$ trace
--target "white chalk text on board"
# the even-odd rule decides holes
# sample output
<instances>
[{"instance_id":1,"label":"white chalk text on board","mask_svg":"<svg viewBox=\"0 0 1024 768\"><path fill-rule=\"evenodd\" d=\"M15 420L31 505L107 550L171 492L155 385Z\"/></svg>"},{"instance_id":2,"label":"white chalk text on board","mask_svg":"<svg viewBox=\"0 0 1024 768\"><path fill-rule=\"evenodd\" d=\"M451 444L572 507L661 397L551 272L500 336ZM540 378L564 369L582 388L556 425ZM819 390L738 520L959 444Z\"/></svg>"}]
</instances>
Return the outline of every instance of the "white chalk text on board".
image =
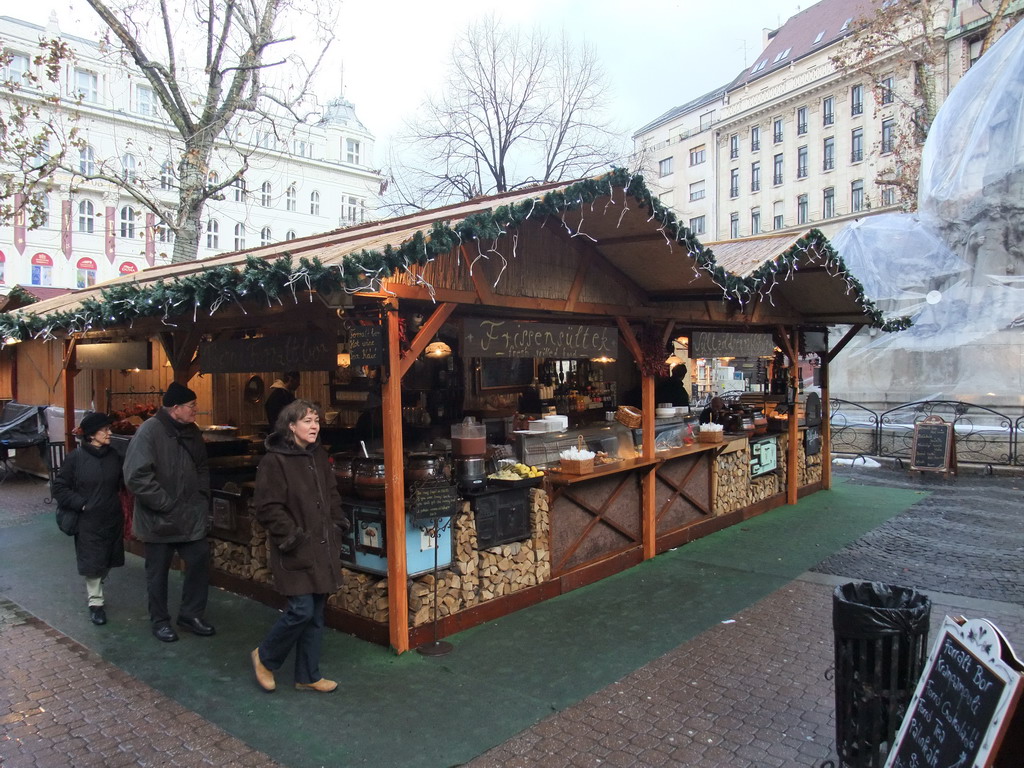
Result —
<instances>
[{"instance_id":1,"label":"white chalk text on board","mask_svg":"<svg viewBox=\"0 0 1024 768\"><path fill-rule=\"evenodd\" d=\"M886 768L971 768L990 765L997 756L1002 739L1014 716L1021 689L1021 666L999 630L983 618L965 621L947 617L921 677L886 764Z\"/></svg>"},{"instance_id":2,"label":"white chalk text on board","mask_svg":"<svg viewBox=\"0 0 1024 768\"><path fill-rule=\"evenodd\" d=\"M694 358L729 357L741 357L756 358L774 355L774 341L771 334L759 333L742 333L695 331L691 333L689 355Z\"/></svg>"},{"instance_id":3,"label":"white chalk text on board","mask_svg":"<svg viewBox=\"0 0 1024 768\"><path fill-rule=\"evenodd\" d=\"M330 370L336 366L336 340L332 337L316 331L299 336L295 335L270 336L252 339L217 340L200 344L199 361L201 371L205 373L245 373L255 371L305 371Z\"/></svg>"},{"instance_id":4,"label":"white chalk text on board","mask_svg":"<svg viewBox=\"0 0 1024 768\"><path fill-rule=\"evenodd\" d=\"M618 330L612 327L571 324L531 323L500 320L466 321L464 326L463 355L475 357L525 357L567 359L601 356L616 357L618 352Z\"/></svg>"}]
</instances>

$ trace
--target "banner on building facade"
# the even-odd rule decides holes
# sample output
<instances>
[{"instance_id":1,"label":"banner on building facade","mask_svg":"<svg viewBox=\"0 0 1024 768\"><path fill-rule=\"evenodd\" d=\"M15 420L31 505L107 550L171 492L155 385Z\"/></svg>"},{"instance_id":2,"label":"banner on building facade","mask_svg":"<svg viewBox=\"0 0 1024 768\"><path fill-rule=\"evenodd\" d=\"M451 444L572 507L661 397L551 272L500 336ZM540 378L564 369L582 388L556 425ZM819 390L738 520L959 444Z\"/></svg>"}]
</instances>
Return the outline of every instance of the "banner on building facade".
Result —
<instances>
[{"instance_id":1,"label":"banner on building facade","mask_svg":"<svg viewBox=\"0 0 1024 768\"><path fill-rule=\"evenodd\" d=\"M16 193L13 195L14 213L13 225L14 233L14 244L17 251L23 255L26 245L26 213L24 205L25 199L23 193Z\"/></svg>"},{"instance_id":2,"label":"banner on building facade","mask_svg":"<svg viewBox=\"0 0 1024 768\"><path fill-rule=\"evenodd\" d=\"M146 216L145 233L145 256L147 263L152 267L155 263L155 241L156 219L155 214L151 212L147 212Z\"/></svg>"},{"instance_id":3,"label":"banner on building facade","mask_svg":"<svg viewBox=\"0 0 1024 768\"><path fill-rule=\"evenodd\" d=\"M112 205L105 207L105 253L110 263L114 262L116 251L115 226L115 209Z\"/></svg>"},{"instance_id":4,"label":"banner on building facade","mask_svg":"<svg viewBox=\"0 0 1024 768\"><path fill-rule=\"evenodd\" d=\"M72 253L72 222L73 218L72 211L72 204L71 200L62 200L61 217L61 249L67 259L70 260Z\"/></svg>"}]
</instances>

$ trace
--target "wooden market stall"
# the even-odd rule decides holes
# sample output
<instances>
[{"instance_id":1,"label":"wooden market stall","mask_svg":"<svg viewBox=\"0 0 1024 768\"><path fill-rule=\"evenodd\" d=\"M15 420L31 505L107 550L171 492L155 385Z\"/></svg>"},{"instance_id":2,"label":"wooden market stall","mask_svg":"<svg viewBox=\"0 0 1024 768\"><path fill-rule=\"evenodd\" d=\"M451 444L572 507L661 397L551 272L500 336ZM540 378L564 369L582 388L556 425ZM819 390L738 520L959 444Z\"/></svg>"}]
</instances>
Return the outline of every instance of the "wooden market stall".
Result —
<instances>
[{"instance_id":1,"label":"wooden market stall","mask_svg":"<svg viewBox=\"0 0 1024 768\"><path fill-rule=\"evenodd\" d=\"M353 445L353 418L380 402L384 498L350 504L363 530L381 536L370 560L356 537L364 562L346 563L345 587L329 599L328 623L405 651L429 639L435 609L443 636L610 575L670 548L829 486L827 418L820 422L825 455L810 449L797 405L770 447L780 458L769 473L751 477L752 441L741 432L713 444L684 439L669 447L657 445L655 375L663 373L666 342L681 334L773 346L786 358L795 401L799 361L812 336L821 361L822 400L828 403L827 364L863 324L887 327L822 234L817 231L704 246L648 191L641 177L619 170L590 180L541 186L193 263L159 267L34 305L0 321L17 358L50 360L50 366L18 364L19 390L42 396L60 378L58 403L68 412L85 407L112 408L99 394L121 390L129 369L120 363L102 370L79 365L82 350L103 343L115 360L125 342L154 340L151 365L129 391L159 393L172 377L197 389L209 422L255 433L262 425L255 382L285 369L304 371L302 394L325 401L331 426L323 439ZM452 422L471 412L492 425L519 408L515 397L538 387L538 371L563 373L590 378L605 398L574 395L581 408L558 439L618 440L621 452L585 474L561 473L557 454L542 483L503 495L490 487L460 494L449 518L445 561L436 581L419 560L421 538L406 475L412 448L445 446ZM266 537L243 507L216 506L212 513L216 578L226 587L275 603L266 566ZM601 383L601 376L631 378L639 383L641 423L633 430L612 421L580 422L597 403L602 418L615 388ZM554 437L519 435L506 423L507 451L522 459L556 445ZM522 524L512 539L489 527L503 503ZM439 366L425 361L424 352L440 341L453 353ZM517 386L487 387L498 359ZM853 326L836 345L820 346L827 326ZM617 360L605 375L586 362ZM582 361L559 368L549 361Z\"/></svg>"}]
</instances>

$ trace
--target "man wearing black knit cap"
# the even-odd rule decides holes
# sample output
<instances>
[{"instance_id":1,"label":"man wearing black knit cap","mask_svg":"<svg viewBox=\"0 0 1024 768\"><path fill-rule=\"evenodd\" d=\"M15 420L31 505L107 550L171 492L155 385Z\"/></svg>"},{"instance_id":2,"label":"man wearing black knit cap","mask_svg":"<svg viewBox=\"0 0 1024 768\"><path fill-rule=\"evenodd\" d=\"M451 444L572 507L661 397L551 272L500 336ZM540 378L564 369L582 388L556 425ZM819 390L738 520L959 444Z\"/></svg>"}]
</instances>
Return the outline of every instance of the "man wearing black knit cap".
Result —
<instances>
[{"instance_id":1,"label":"man wearing black knit cap","mask_svg":"<svg viewBox=\"0 0 1024 768\"><path fill-rule=\"evenodd\" d=\"M211 636L216 630L203 618L207 603L209 572L208 513L210 496L207 457L200 430L196 426L196 393L183 385L172 381L164 395L163 406L154 417L144 422L130 441L124 464L124 481L134 496L133 534L145 544L145 567L149 610L153 635L162 642L175 642L179 637L171 625L168 607L168 576L173 555L177 552L185 566L181 603L176 624L198 636Z\"/></svg>"}]
</instances>

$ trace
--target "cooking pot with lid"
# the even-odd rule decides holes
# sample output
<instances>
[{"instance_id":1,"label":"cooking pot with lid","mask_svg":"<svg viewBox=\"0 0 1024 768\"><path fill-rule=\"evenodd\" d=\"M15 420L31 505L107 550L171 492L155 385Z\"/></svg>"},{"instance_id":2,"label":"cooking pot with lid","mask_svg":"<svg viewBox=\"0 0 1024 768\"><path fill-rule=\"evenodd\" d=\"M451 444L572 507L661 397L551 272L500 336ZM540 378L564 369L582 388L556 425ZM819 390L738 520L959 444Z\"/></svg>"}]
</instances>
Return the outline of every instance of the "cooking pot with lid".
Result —
<instances>
[{"instance_id":1,"label":"cooking pot with lid","mask_svg":"<svg viewBox=\"0 0 1024 768\"><path fill-rule=\"evenodd\" d=\"M386 497L386 469L383 456L378 454L372 454L368 457L355 457L354 462L354 488L356 495L360 498L371 500L380 500Z\"/></svg>"}]
</instances>

